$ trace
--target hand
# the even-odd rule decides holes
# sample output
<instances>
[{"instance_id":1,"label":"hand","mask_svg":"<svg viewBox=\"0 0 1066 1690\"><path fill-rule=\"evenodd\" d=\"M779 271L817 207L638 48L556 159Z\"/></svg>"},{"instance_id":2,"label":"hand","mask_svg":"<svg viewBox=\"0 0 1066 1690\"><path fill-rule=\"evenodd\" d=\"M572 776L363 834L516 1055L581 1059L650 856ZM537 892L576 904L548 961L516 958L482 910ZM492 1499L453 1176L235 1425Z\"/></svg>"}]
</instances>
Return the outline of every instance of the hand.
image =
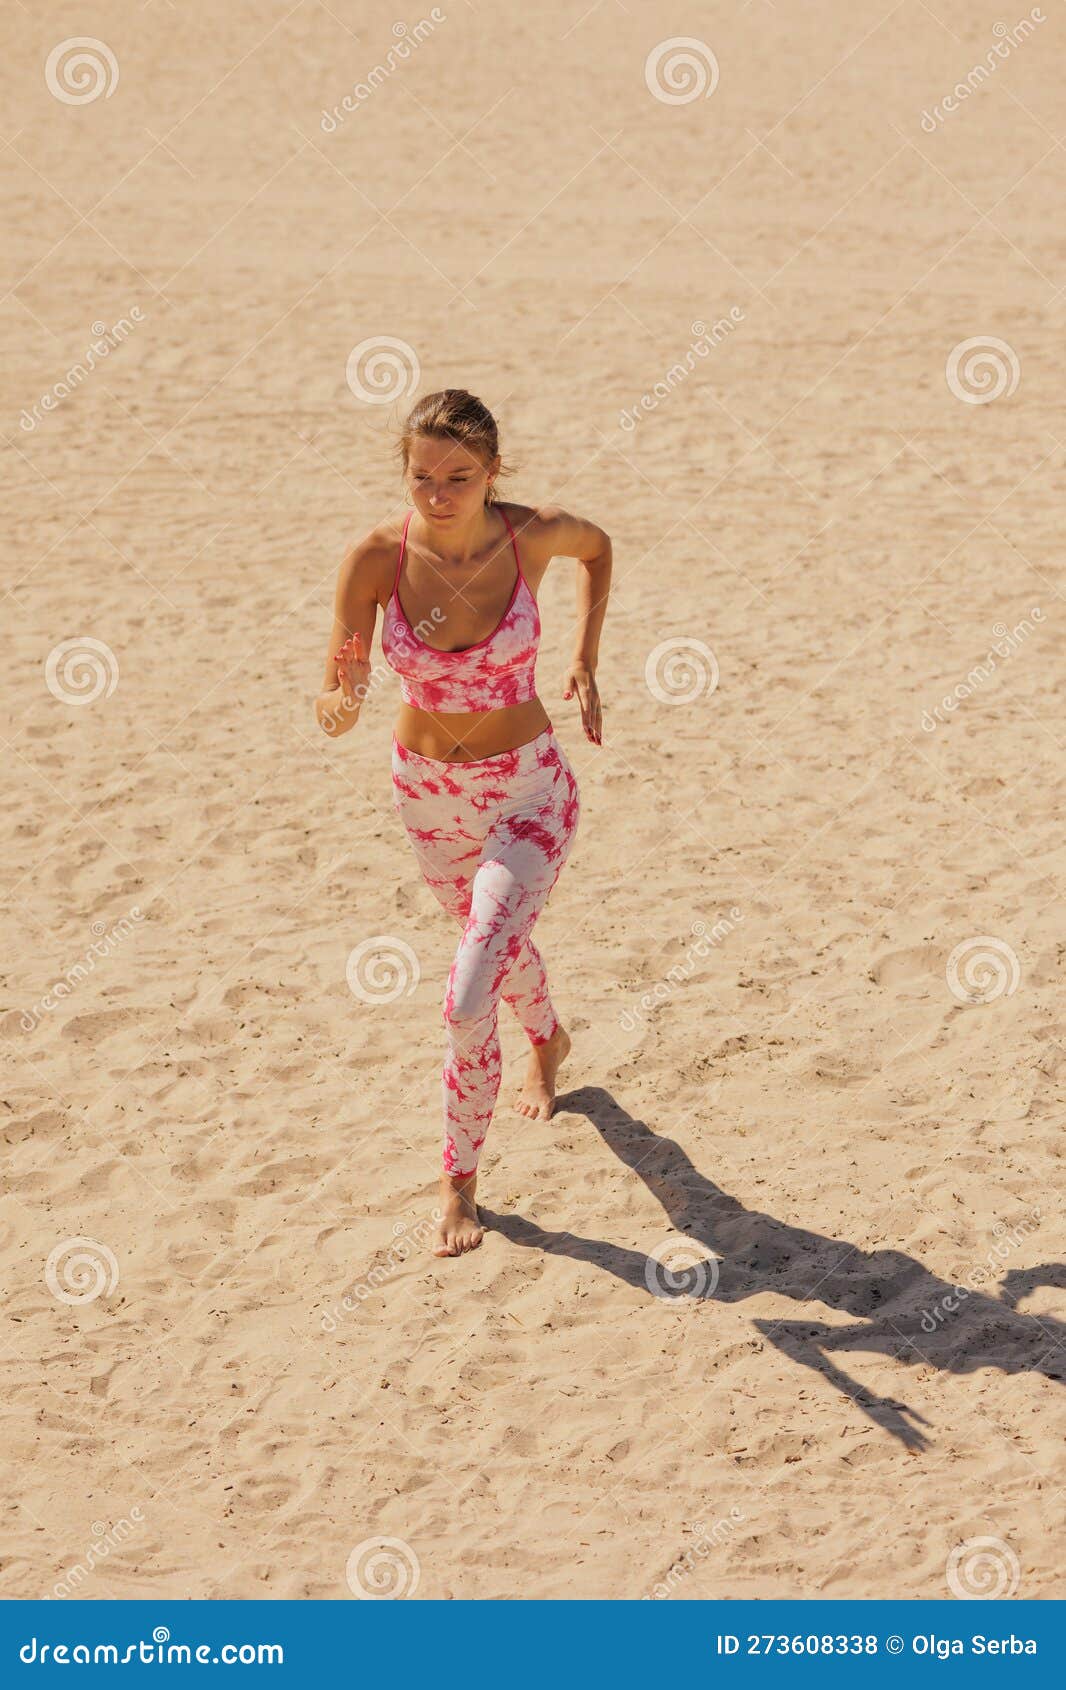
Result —
<instances>
[{"instance_id":1,"label":"hand","mask_svg":"<svg viewBox=\"0 0 1066 1690\"><path fill-rule=\"evenodd\" d=\"M590 741L598 745L602 744L602 708L593 670L585 662L573 662L568 670L563 695L564 699L570 698L576 688L580 704L583 727Z\"/></svg>"},{"instance_id":2,"label":"hand","mask_svg":"<svg viewBox=\"0 0 1066 1690\"><path fill-rule=\"evenodd\" d=\"M334 660L337 668L338 683L345 705L350 708L355 704L360 704L366 699L371 671L371 666L364 652L362 638L357 631L346 640L337 653Z\"/></svg>"}]
</instances>

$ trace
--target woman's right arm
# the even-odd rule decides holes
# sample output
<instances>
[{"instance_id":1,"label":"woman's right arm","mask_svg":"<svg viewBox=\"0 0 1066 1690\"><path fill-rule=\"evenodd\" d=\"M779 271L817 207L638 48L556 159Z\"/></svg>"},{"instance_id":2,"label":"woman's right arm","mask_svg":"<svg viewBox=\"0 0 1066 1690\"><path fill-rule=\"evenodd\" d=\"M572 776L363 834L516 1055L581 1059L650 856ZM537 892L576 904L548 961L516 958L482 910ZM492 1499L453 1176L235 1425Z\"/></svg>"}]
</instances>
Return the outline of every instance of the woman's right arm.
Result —
<instances>
[{"instance_id":1,"label":"woman's right arm","mask_svg":"<svg viewBox=\"0 0 1066 1690\"><path fill-rule=\"evenodd\" d=\"M371 665L369 661L378 605L378 580L382 559L380 538L375 531L353 546L340 564L335 591L333 625L326 658L323 688L314 703L317 723L331 737L340 737L356 724L369 682ZM337 661L338 655L342 657L347 684L343 684Z\"/></svg>"}]
</instances>

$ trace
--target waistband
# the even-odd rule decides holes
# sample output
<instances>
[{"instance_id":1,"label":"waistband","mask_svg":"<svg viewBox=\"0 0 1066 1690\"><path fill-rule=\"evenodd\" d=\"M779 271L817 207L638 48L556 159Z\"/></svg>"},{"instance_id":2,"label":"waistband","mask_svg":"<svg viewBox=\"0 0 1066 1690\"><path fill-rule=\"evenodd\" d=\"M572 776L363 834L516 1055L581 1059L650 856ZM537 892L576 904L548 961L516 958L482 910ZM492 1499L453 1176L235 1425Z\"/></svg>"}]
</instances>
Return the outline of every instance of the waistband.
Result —
<instances>
[{"instance_id":1,"label":"waistband","mask_svg":"<svg viewBox=\"0 0 1066 1690\"><path fill-rule=\"evenodd\" d=\"M470 771L472 775L507 773L513 775L535 769L541 764L546 747L551 746L562 752L551 722L532 739L519 746L485 758L452 760L427 757L401 746L394 731L392 741L393 759L424 765L437 770L447 769L461 777L463 771Z\"/></svg>"}]
</instances>

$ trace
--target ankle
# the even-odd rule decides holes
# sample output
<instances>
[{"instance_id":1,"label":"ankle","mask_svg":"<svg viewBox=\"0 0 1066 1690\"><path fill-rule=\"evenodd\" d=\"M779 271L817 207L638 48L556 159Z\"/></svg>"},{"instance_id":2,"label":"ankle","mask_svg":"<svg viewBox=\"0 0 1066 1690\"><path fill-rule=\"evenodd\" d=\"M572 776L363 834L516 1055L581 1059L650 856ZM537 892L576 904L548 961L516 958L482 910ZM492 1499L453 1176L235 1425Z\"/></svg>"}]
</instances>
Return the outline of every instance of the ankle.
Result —
<instances>
[{"instance_id":1,"label":"ankle","mask_svg":"<svg viewBox=\"0 0 1066 1690\"><path fill-rule=\"evenodd\" d=\"M546 1039L539 1041L531 1041L532 1046L536 1050L559 1044L566 1036L565 1030L560 1023L557 1023L555 1029Z\"/></svg>"},{"instance_id":2,"label":"ankle","mask_svg":"<svg viewBox=\"0 0 1066 1690\"><path fill-rule=\"evenodd\" d=\"M472 1172L461 1175L453 1175L443 1172L440 1176L441 1193L455 1195L460 1197L472 1196L477 1182L477 1169Z\"/></svg>"}]
</instances>

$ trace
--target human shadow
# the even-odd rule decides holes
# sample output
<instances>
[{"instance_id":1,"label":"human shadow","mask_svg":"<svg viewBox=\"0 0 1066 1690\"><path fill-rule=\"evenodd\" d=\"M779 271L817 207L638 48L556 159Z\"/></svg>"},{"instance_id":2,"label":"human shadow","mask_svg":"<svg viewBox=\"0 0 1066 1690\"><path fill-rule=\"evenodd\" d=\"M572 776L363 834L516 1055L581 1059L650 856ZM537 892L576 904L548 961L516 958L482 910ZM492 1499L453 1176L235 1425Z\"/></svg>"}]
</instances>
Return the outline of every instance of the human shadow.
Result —
<instances>
[{"instance_id":1,"label":"human shadow","mask_svg":"<svg viewBox=\"0 0 1066 1690\"><path fill-rule=\"evenodd\" d=\"M1061 1383L1066 1377L1066 1325L1051 1316L1034 1317L1018 1311L1017 1303L1039 1285L1066 1285L1066 1263L1006 1271L996 1294L951 1284L899 1249L868 1250L746 1208L696 1168L680 1145L628 1114L606 1090L586 1086L559 1098L558 1107L587 1116L616 1156L639 1176L662 1206L675 1234L685 1234L720 1259L712 1276L697 1263L690 1271L688 1294L733 1304L768 1290L803 1303L818 1302L857 1318L842 1326L815 1320L753 1320L753 1327L788 1358L820 1373L875 1422L912 1449L926 1448L929 1441L916 1422L930 1423L906 1403L880 1396L855 1381L831 1359L831 1351L878 1351L909 1365L928 1364L959 1374L992 1367L1006 1373L1034 1372ZM499 1214L479 1203L483 1223L517 1245L588 1262L653 1295L666 1295L661 1259L604 1241L546 1230L517 1214Z\"/></svg>"}]
</instances>

